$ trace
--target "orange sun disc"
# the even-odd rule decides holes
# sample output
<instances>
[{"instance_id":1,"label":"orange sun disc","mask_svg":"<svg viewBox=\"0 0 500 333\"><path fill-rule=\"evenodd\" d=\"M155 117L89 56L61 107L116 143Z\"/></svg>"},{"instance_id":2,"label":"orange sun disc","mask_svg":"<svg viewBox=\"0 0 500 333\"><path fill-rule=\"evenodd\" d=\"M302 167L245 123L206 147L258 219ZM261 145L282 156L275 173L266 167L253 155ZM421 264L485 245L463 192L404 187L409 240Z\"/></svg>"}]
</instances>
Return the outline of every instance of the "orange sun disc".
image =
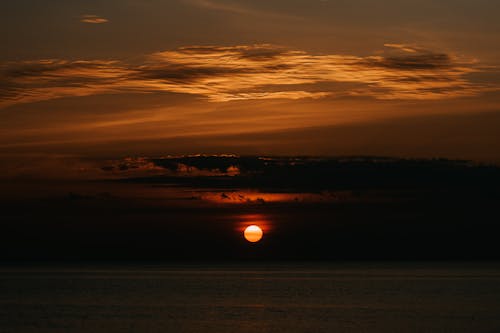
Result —
<instances>
[{"instance_id":1,"label":"orange sun disc","mask_svg":"<svg viewBox=\"0 0 500 333\"><path fill-rule=\"evenodd\" d=\"M246 228L244 232L244 236L246 240L253 243L257 242L261 240L263 236L263 232L261 228L259 226L255 225L251 225Z\"/></svg>"}]
</instances>

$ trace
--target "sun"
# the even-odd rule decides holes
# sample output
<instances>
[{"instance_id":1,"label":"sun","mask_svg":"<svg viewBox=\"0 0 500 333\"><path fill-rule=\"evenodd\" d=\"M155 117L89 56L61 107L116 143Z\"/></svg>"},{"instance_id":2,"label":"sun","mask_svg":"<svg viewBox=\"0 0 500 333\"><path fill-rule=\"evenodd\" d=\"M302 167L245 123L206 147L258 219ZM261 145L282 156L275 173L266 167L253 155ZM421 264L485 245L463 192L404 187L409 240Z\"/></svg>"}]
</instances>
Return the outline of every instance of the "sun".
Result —
<instances>
[{"instance_id":1,"label":"sun","mask_svg":"<svg viewBox=\"0 0 500 333\"><path fill-rule=\"evenodd\" d=\"M263 236L263 232L261 228L259 226L255 225L251 225L246 228L244 232L244 236L246 240L253 243L257 242L261 240Z\"/></svg>"}]
</instances>

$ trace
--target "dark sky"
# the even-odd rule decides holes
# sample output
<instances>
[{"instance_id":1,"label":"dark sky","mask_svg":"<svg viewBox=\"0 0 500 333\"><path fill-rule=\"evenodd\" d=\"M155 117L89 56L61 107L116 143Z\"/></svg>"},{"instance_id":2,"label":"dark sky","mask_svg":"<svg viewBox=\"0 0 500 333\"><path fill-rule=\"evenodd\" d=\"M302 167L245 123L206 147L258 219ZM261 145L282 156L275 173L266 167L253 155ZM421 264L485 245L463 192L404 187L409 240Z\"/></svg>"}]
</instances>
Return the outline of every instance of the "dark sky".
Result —
<instances>
[{"instance_id":1,"label":"dark sky","mask_svg":"<svg viewBox=\"0 0 500 333\"><path fill-rule=\"evenodd\" d=\"M479 166L467 162L440 160L404 160L381 158L282 158L242 157L226 155L116 160L102 164L102 171L108 180L86 182L18 180L4 185L1 201L2 232L0 238L0 260L9 261L29 260L72 261L154 261L319 260L498 260L500 256L497 246L500 190L500 168ZM265 234L260 242L252 244L243 239L243 230L250 225L259 225Z\"/></svg>"}]
</instances>

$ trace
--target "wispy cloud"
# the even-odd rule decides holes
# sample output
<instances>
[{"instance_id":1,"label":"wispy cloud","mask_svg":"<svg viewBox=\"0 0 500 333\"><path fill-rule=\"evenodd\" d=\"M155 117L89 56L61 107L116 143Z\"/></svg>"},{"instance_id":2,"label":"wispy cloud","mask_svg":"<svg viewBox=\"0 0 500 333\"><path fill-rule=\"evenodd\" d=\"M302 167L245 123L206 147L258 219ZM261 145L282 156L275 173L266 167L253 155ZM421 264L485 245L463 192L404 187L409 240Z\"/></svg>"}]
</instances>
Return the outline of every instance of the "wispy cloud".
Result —
<instances>
[{"instance_id":1,"label":"wispy cloud","mask_svg":"<svg viewBox=\"0 0 500 333\"><path fill-rule=\"evenodd\" d=\"M407 44L387 43L383 45L386 47L391 48L407 52L412 53L416 53L420 51L426 51L416 46L409 45Z\"/></svg>"},{"instance_id":2,"label":"wispy cloud","mask_svg":"<svg viewBox=\"0 0 500 333\"><path fill-rule=\"evenodd\" d=\"M500 89L498 85L473 81L469 74L487 70L474 60L466 59L449 54L396 44L388 44L390 49L381 55L367 56L328 54L311 54L304 51L288 49L273 45L220 46L195 46L155 53L144 57L141 63L135 64L114 60L71 61L67 60L46 60L3 63L0 67L0 106L39 101L71 96L83 96L110 93L130 93L169 92L195 95L216 102L255 99L291 99L345 96L363 96L378 99L438 99L477 95L487 91Z\"/></svg>"},{"instance_id":3,"label":"wispy cloud","mask_svg":"<svg viewBox=\"0 0 500 333\"><path fill-rule=\"evenodd\" d=\"M255 11L240 5L236 4L227 4L216 1L210 0L186 0L187 3L200 7L212 10L224 11L233 13L242 14L254 14Z\"/></svg>"},{"instance_id":4,"label":"wispy cloud","mask_svg":"<svg viewBox=\"0 0 500 333\"><path fill-rule=\"evenodd\" d=\"M82 15L80 21L84 23L96 24L100 24L109 22L108 19L101 17L97 15Z\"/></svg>"},{"instance_id":5,"label":"wispy cloud","mask_svg":"<svg viewBox=\"0 0 500 333\"><path fill-rule=\"evenodd\" d=\"M285 19L291 19L296 20L302 18L295 16L276 12L272 11L267 11L261 10L251 7L240 4L235 3L235 1L229 2L225 2L217 0L184 0L184 2L189 4L200 8L209 10L225 12L231 14L252 16L272 18Z\"/></svg>"}]
</instances>

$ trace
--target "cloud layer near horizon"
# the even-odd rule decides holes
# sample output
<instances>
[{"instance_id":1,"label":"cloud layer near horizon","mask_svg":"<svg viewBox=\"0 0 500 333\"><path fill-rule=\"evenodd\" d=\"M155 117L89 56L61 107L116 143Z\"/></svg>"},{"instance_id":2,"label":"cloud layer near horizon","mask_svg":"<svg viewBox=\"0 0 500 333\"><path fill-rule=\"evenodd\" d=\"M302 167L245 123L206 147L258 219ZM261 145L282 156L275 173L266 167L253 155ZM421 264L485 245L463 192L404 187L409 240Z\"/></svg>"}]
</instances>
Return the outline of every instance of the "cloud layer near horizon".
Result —
<instances>
[{"instance_id":1,"label":"cloud layer near horizon","mask_svg":"<svg viewBox=\"0 0 500 333\"><path fill-rule=\"evenodd\" d=\"M213 102L256 99L291 99L354 96L371 97L377 99L420 99L427 100L477 95L485 91L498 90L496 85L473 81L468 74L486 71L474 60L462 59L454 55L426 50L419 47L401 44L386 44L386 51L378 55L364 57L351 55L327 54L318 55L298 50L292 50L273 45L262 44L224 47L220 46L194 46L150 54L137 63L115 60L68 60L58 59L2 63L0 67L0 107L66 97L73 97L112 93L141 93L164 92L188 94L208 99Z\"/></svg>"}]
</instances>

